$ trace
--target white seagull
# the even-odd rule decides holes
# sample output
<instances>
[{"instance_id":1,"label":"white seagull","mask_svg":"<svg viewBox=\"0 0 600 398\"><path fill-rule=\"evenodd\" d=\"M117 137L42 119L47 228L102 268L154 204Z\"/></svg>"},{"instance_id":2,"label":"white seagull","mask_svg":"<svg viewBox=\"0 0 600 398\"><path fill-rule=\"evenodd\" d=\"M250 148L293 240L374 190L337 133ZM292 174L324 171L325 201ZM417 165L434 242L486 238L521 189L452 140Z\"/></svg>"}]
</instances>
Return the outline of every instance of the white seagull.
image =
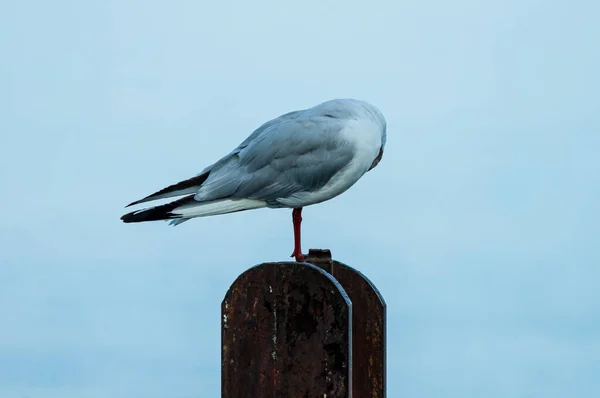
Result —
<instances>
[{"instance_id":1,"label":"white seagull","mask_svg":"<svg viewBox=\"0 0 600 398\"><path fill-rule=\"evenodd\" d=\"M216 215L261 208L291 208L294 231L294 250L291 256L301 263L305 260L301 250L300 233L302 208L337 197L351 187L368 171L374 168L382 158L386 141L386 121L382 113L374 106L364 101L352 99L334 99L307 109L290 112L263 124L235 149L194 177L177 183L130 204L126 207L155 200L186 195L181 198L166 204L125 214L120 219L126 223L165 220L171 220L171 225L177 225L192 218Z\"/></svg>"}]
</instances>

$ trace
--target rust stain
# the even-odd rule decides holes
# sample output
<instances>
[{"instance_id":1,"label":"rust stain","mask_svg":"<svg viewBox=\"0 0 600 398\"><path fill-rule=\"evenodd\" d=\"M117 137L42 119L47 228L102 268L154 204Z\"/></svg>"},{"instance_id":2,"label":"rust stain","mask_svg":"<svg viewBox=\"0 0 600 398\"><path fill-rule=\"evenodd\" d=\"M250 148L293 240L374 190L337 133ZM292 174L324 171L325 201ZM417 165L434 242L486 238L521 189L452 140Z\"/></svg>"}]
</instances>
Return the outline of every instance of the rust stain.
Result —
<instances>
[{"instance_id":1,"label":"rust stain","mask_svg":"<svg viewBox=\"0 0 600 398\"><path fill-rule=\"evenodd\" d=\"M351 309L342 288L329 276L314 266L292 262L280 263L265 263L250 269L239 276L227 293L222 305L223 322L222 326L222 397L232 398L251 397L347 397L350 393L349 365L352 355L350 337Z\"/></svg>"},{"instance_id":2,"label":"rust stain","mask_svg":"<svg viewBox=\"0 0 600 398\"><path fill-rule=\"evenodd\" d=\"M375 287L363 274L344 264L334 260L331 265L335 277L344 288L351 300L353 313L352 326L353 349L352 356L353 367L352 372L352 389L354 397L385 398L386 360L385 332L386 310L385 302Z\"/></svg>"}]
</instances>

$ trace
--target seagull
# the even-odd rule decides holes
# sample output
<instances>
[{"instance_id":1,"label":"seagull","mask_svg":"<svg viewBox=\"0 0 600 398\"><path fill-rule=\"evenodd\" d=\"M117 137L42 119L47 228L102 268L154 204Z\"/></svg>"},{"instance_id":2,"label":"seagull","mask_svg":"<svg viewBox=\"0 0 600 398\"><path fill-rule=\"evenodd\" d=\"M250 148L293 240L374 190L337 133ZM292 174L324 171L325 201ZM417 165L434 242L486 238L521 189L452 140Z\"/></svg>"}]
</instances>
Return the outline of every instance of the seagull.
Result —
<instances>
[{"instance_id":1,"label":"seagull","mask_svg":"<svg viewBox=\"0 0 600 398\"><path fill-rule=\"evenodd\" d=\"M294 249L291 256L298 262L304 262L301 246L302 208L329 200L343 193L356 183L364 174L376 167L382 158L386 141L386 121L380 110L365 101L354 99L335 99L318 104L311 108L293 111L266 122L250 134L239 146L192 178L176 183L134 202L130 203L127 207L160 199L182 196L178 199L166 204L131 212L122 216L121 220L126 223L166 220L172 225L178 225L193 218L209 216L262 208L291 208L294 234Z\"/></svg>"}]
</instances>

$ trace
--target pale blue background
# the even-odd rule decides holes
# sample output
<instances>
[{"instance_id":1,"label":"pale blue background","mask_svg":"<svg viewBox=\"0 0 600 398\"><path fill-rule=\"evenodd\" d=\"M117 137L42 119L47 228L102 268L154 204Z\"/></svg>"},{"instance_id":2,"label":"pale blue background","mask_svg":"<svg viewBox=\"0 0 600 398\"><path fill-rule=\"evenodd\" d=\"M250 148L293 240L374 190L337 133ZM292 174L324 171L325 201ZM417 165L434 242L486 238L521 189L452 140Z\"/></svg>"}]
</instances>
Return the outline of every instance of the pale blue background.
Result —
<instances>
[{"instance_id":1,"label":"pale blue background","mask_svg":"<svg viewBox=\"0 0 600 398\"><path fill-rule=\"evenodd\" d=\"M190 177L237 145L262 121L336 97L357 97L377 105L388 119L388 143L382 163L342 197L304 211L304 248L330 248L336 258L365 272L380 289L388 302L388 397L591 398L600 396L600 100L600 3L591 1L324 1L279 2L271 1L12 1L0 4L0 211L0 398L92 398L217 397L220 393L220 301L229 285L245 268L264 261L286 260L292 250L291 213L285 210L260 210L191 221L173 229L163 222L127 226L119 221L124 205L178 180Z\"/></svg>"}]
</instances>

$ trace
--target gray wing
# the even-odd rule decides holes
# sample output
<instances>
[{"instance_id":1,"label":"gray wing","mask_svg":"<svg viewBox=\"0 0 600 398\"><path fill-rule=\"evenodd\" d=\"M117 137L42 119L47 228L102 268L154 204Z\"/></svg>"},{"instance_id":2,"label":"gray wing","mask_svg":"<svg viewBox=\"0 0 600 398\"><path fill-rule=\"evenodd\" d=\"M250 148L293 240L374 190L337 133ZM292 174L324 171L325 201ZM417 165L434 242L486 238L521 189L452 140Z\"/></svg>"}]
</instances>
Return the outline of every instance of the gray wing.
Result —
<instances>
[{"instance_id":1,"label":"gray wing","mask_svg":"<svg viewBox=\"0 0 600 398\"><path fill-rule=\"evenodd\" d=\"M300 112L293 112L271 121L260 127L237 148L212 166L208 178L196 194L196 200L202 201L229 198L247 198L264 200L271 205L277 205L277 199L287 197L298 192L311 192L323 187L332 177L349 163L354 155L354 147L341 139L340 132L344 126L344 120L324 116L304 115Z\"/></svg>"},{"instance_id":2,"label":"gray wing","mask_svg":"<svg viewBox=\"0 0 600 398\"><path fill-rule=\"evenodd\" d=\"M270 127L279 124L285 123L285 122L296 118L302 114L305 110L301 110L297 111L293 111L286 114L280 116L265 123L252 132L241 144L228 154L215 163L206 167L202 172L196 175L201 175L207 172L217 168L222 164L229 160L233 156L237 154L243 149L247 147L251 142L261 135L266 131L270 131Z\"/></svg>"}]
</instances>

